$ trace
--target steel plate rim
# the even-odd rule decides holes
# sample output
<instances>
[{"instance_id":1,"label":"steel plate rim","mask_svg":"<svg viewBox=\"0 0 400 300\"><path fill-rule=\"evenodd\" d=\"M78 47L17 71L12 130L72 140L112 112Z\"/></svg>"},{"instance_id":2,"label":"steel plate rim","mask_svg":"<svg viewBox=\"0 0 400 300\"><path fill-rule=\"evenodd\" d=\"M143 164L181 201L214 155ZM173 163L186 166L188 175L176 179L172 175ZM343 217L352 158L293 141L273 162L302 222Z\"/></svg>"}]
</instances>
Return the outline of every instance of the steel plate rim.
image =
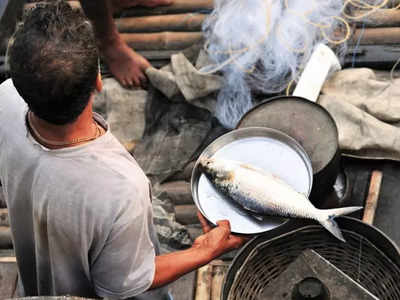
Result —
<instances>
[{"instance_id":1,"label":"steel plate rim","mask_svg":"<svg viewBox=\"0 0 400 300\"><path fill-rule=\"evenodd\" d=\"M190 185L191 187L191 192L193 200L197 208L206 219L213 224L217 224L207 216L207 214L201 206L199 201L198 192L198 185L201 174L199 170L199 163L201 159L210 157L218 151L223 146L227 145L229 140L231 142L239 140L239 137L243 138L260 137L272 138L275 137L280 137L279 141L284 143L295 151L301 158L306 166L309 179L309 185L307 193L307 197L310 196L313 183L313 171L311 161L309 156L301 145L293 138L287 134L277 129L265 127L247 127L243 128L237 128L219 137L209 144L202 152L197 159L192 172ZM264 230L252 233L232 232L242 234L259 234L269 230ZM283 225L287 223L290 219L287 219L280 224L270 230ZM281 140L283 139L287 142Z\"/></svg>"}]
</instances>

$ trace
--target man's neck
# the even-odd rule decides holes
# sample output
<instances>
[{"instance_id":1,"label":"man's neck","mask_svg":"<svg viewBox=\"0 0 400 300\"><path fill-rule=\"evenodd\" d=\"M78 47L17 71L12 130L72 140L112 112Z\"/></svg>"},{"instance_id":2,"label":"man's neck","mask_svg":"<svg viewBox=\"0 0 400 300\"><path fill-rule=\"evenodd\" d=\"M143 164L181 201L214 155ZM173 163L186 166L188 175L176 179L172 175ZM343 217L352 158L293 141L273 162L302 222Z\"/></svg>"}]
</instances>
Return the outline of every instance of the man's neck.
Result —
<instances>
[{"instance_id":1,"label":"man's neck","mask_svg":"<svg viewBox=\"0 0 400 300\"><path fill-rule=\"evenodd\" d=\"M56 125L48 122L38 117L32 112L30 116L31 127L34 133L37 132L39 136L34 137L41 143L46 141L51 141L60 144L64 143L67 144L74 140L85 139L95 137L97 131L93 118L93 112L92 110L93 96L84 110L74 122L63 125ZM46 142L45 145L51 148L62 148L56 145L52 147L52 143ZM80 144L79 142L70 145L72 146Z\"/></svg>"}]
</instances>

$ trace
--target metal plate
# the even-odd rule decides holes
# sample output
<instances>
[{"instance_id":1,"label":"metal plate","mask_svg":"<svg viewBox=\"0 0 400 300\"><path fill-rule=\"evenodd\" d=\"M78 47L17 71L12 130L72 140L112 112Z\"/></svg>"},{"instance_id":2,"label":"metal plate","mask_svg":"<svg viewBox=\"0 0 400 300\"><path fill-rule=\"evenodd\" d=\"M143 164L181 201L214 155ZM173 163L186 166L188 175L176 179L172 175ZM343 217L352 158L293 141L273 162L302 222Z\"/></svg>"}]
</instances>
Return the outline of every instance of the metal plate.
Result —
<instances>
[{"instance_id":1,"label":"metal plate","mask_svg":"<svg viewBox=\"0 0 400 300\"><path fill-rule=\"evenodd\" d=\"M275 217L266 217L262 222L249 215L235 204L228 198L218 192L204 174L200 172L198 166L199 160L205 157L218 157L238 161L261 168L278 176L284 180L299 192L309 195L312 187L312 181L313 175L311 163L305 151L294 139L283 133L274 129L258 127L250 127L232 131L218 138L205 149L197 161L193 170L191 181L192 196L197 207L210 222L214 224L219 220L226 219L230 220L232 233L255 234L270 230L284 223L287 219Z\"/></svg>"}]
</instances>

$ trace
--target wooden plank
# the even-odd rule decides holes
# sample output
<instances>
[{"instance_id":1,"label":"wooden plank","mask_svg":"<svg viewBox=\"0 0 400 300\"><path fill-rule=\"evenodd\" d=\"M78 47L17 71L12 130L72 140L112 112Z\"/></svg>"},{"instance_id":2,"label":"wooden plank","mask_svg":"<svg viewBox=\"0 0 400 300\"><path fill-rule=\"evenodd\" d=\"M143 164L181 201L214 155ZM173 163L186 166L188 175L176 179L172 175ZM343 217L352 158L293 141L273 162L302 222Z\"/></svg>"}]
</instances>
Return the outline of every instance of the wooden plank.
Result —
<instances>
[{"instance_id":1,"label":"wooden plank","mask_svg":"<svg viewBox=\"0 0 400 300\"><path fill-rule=\"evenodd\" d=\"M133 17L115 19L115 23L120 33L142 33L151 32L174 31L201 31L201 27L203 22L206 17L206 14L190 13L183 14L174 14L170 15Z\"/></svg>"},{"instance_id":2,"label":"wooden plank","mask_svg":"<svg viewBox=\"0 0 400 300\"><path fill-rule=\"evenodd\" d=\"M2 299L13 298L16 289L17 283L17 274L18 274L16 261L12 262L0 262L0 299Z\"/></svg>"},{"instance_id":3,"label":"wooden plank","mask_svg":"<svg viewBox=\"0 0 400 300\"><path fill-rule=\"evenodd\" d=\"M191 46L202 39L203 36L201 32L163 32L159 33L121 33L121 37L128 45L136 50L181 50Z\"/></svg>"},{"instance_id":4,"label":"wooden plank","mask_svg":"<svg viewBox=\"0 0 400 300\"><path fill-rule=\"evenodd\" d=\"M169 14L186 13L190 12L207 13L211 11L214 7L213 0L174 0L172 4L168 6L163 6L152 8L142 8L140 7L124 8L121 16L125 17L136 16L160 15Z\"/></svg>"},{"instance_id":5,"label":"wooden plank","mask_svg":"<svg viewBox=\"0 0 400 300\"><path fill-rule=\"evenodd\" d=\"M221 298L223 280L227 272L230 262L217 259L212 261L208 264L197 270L197 283L196 287L195 300L220 300Z\"/></svg>"},{"instance_id":6,"label":"wooden plank","mask_svg":"<svg viewBox=\"0 0 400 300\"><path fill-rule=\"evenodd\" d=\"M373 223L377 206L380 190L383 175L381 171L375 170L373 170L371 175L370 184L368 193L364 210L363 221L364 222L368 224L373 225Z\"/></svg>"},{"instance_id":7,"label":"wooden plank","mask_svg":"<svg viewBox=\"0 0 400 300\"><path fill-rule=\"evenodd\" d=\"M195 300L211 300L211 284L212 276L211 278L212 266L209 264L202 267L197 270L197 281L195 293Z\"/></svg>"}]
</instances>

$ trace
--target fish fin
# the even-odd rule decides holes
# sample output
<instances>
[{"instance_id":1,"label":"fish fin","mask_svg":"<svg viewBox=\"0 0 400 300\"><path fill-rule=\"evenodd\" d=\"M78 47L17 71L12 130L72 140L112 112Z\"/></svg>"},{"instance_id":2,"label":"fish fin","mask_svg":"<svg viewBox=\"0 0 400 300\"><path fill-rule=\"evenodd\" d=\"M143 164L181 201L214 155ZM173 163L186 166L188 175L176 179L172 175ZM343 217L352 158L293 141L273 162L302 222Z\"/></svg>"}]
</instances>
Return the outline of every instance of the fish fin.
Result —
<instances>
[{"instance_id":1,"label":"fish fin","mask_svg":"<svg viewBox=\"0 0 400 300\"><path fill-rule=\"evenodd\" d=\"M334 220L333 217L331 217L325 220L319 220L320 224L324 227L330 232L337 238L343 242L346 242L340 229L338 225Z\"/></svg>"},{"instance_id":2,"label":"fish fin","mask_svg":"<svg viewBox=\"0 0 400 300\"><path fill-rule=\"evenodd\" d=\"M338 225L334 220L337 216L348 214L359 210L363 208L364 207L346 207L344 208L320 210L321 214L322 212L322 217L318 220L322 226L323 226L337 238L342 241L345 242L345 240Z\"/></svg>"}]
</instances>

